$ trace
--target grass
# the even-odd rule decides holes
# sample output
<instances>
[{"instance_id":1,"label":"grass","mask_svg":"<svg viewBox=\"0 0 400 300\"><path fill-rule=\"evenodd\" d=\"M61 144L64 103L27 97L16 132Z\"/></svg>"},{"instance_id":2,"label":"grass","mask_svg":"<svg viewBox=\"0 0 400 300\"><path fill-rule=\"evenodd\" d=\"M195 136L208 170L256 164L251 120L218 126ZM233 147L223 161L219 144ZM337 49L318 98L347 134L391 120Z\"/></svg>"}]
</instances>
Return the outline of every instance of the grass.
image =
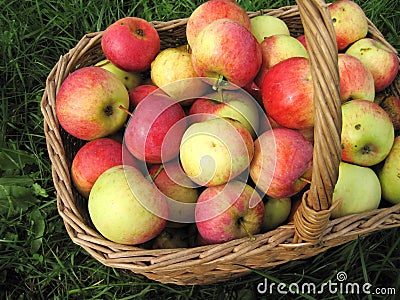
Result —
<instances>
[{"instance_id":1,"label":"grass","mask_svg":"<svg viewBox=\"0 0 400 300\"><path fill-rule=\"evenodd\" d=\"M103 266L72 242L65 231L61 217L57 214L55 194L42 126L42 117L39 106L47 75L60 56L72 48L85 33L102 30L122 16L133 15L150 20L166 20L188 17L191 11L202 2L193 0L127 1L74 0L68 1L11 1L0 0L2 11L0 18L0 42L1 46L0 81L1 85L0 126L0 299L214 299L256 299L261 296L256 287L266 279L269 283L314 283L318 286L335 278L338 271L347 272L347 281L362 284L368 282L375 288L394 288L400 294L400 229L387 230L369 235L306 260L292 262L262 271L254 271L251 275L225 283L202 286L185 286L166 285L143 278L126 271ZM400 51L400 5L398 0L382 0L378 1L358 1L366 13L394 46ZM275 292L275 298L318 299L357 299L356 295L343 295L326 291L322 295L280 295ZM278 7L293 4L293 1L258 1L241 0L240 4L248 10ZM365 299L390 299L388 295L374 295Z\"/></svg>"}]
</instances>

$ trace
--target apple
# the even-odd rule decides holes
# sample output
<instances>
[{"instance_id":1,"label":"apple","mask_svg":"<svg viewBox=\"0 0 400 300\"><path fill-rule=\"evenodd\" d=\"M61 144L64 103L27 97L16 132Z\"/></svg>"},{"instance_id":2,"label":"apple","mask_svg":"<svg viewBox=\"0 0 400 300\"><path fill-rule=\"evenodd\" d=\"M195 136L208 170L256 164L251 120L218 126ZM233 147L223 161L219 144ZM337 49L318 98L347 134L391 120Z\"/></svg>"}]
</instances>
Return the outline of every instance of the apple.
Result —
<instances>
[{"instance_id":1,"label":"apple","mask_svg":"<svg viewBox=\"0 0 400 300\"><path fill-rule=\"evenodd\" d=\"M216 118L190 125L183 135L180 147L180 158L183 169L190 179L196 183L203 186L213 186L223 184L236 177L248 168L253 156L254 146L252 137L248 130L239 122L231 119L220 118Z\"/></svg>"},{"instance_id":2,"label":"apple","mask_svg":"<svg viewBox=\"0 0 400 300\"><path fill-rule=\"evenodd\" d=\"M251 30L253 34L256 38L260 44L265 38L275 35L285 35L290 36L290 32L286 23L277 17L268 15L260 15L254 17L250 19L251 25Z\"/></svg>"},{"instance_id":3,"label":"apple","mask_svg":"<svg viewBox=\"0 0 400 300\"><path fill-rule=\"evenodd\" d=\"M261 230L265 232L272 230L276 228L287 220L291 211L291 201L290 197L282 198L274 198L266 196L266 200L264 203L265 212L264 214L264 218Z\"/></svg>"},{"instance_id":4,"label":"apple","mask_svg":"<svg viewBox=\"0 0 400 300\"><path fill-rule=\"evenodd\" d=\"M180 142L186 127L185 119L186 115L181 105L168 96L157 93L151 93L142 101L138 105L130 118L125 130L124 138L124 142L127 148L137 159L151 163L159 163L166 162L174 158L178 155Z\"/></svg>"},{"instance_id":5,"label":"apple","mask_svg":"<svg viewBox=\"0 0 400 300\"><path fill-rule=\"evenodd\" d=\"M169 48L162 50L151 64L151 78L153 82L167 94L174 99L179 100L182 105L188 105L192 103L194 98L204 95L209 86L201 79L197 78L197 74L193 67L191 57L191 53L187 51L187 47L178 47L176 48Z\"/></svg>"},{"instance_id":6,"label":"apple","mask_svg":"<svg viewBox=\"0 0 400 300\"><path fill-rule=\"evenodd\" d=\"M102 50L106 58L110 60L116 66L126 71L143 71L149 68L151 63L154 59L160 50L160 39L157 31L152 24L142 18L132 17L124 17L111 24L104 30L101 42Z\"/></svg>"},{"instance_id":7,"label":"apple","mask_svg":"<svg viewBox=\"0 0 400 300\"><path fill-rule=\"evenodd\" d=\"M108 59L104 59L97 63L95 65L111 72L119 78L124 84L128 91L129 91L141 84L142 80L141 76L139 73L135 72L128 72L121 69L116 66L110 61Z\"/></svg>"},{"instance_id":8,"label":"apple","mask_svg":"<svg viewBox=\"0 0 400 300\"><path fill-rule=\"evenodd\" d=\"M343 50L351 44L362 38L366 37L368 30L368 23L367 18L364 12L360 6L353 1L349 0L340 0L334 2L328 6L331 17L333 23L333 27L336 35L337 45L339 51Z\"/></svg>"},{"instance_id":9,"label":"apple","mask_svg":"<svg viewBox=\"0 0 400 300\"><path fill-rule=\"evenodd\" d=\"M213 118L216 116L230 118L238 121L255 137L259 127L259 122L261 118L260 114L264 114L261 108L253 98L243 90L226 90L221 93L215 92L204 96L195 100L189 110L189 116L192 116L196 122L201 122Z\"/></svg>"},{"instance_id":10,"label":"apple","mask_svg":"<svg viewBox=\"0 0 400 300\"><path fill-rule=\"evenodd\" d=\"M390 152L386 158L382 167L378 173L378 177L380 181L382 190L382 198L391 203L396 204L400 203L400 136L397 136L394 141L392 148Z\"/></svg>"},{"instance_id":11,"label":"apple","mask_svg":"<svg viewBox=\"0 0 400 300\"><path fill-rule=\"evenodd\" d=\"M340 94L342 103L352 99L362 99L367 100L374 101L375 95L374 79L371 73L368 69L362 62L362 61L355 57L347 54L339 53L338 56L338 66L340 81Z\"/></svg>"},{"instance_id":12,"label":"apple","mask_svg":"<svg viewBox=\"0 0 400 300\"><path fill-rule=\"evenodd\" d=\"M194 69L199 77L205 77L214 78L216 83L222 77L227 81L239 87L242 87L251 82L257 74L262 62L261 47L251 32L246 28L233 20L224 18L216 20L205 27L200 31L192 46L192 61Z\"/></svg>"},{"instance_id":13,"label":"apple","mask_svg":"<svg viewBox=\"0 0 400 300\"><path fill-rule=\"evenodd\" d=\"M400 98L392 95L392 96L385 97L380 105L388 114L392 121L395 131L399 131L400 129Z\"/></svg>"},{"instance_id":14,"label":"apple","mask_svg":"<svg viewBox=\"0 0 400 300\"><path fill-rule=\"evenodd\" d=\"M152 242L152 249L161 249L184 248L188 248L189 246L189 239L187 235L188 235L185 229L183 228L165 228Z\"/></svg>"},{"instance_id":15,"label":"apple","mask_svg":"<svg viewBox=\"0 0 400 300\"><path fill-rule=\"evenodd\" d=\"M259 86L253 81L242 87L245 91L246 91L256 100L259 105L262 105L262 101L261 90Z\"/></svg>"},{"instance_id":16,"label":"apple","mask_svg":"<svg viewBox=\"0 0 400 300\"><path fill-rule=\"evenodd\" d=\"M301 42L305 49L308 50L307 45L306 38L304 34L301 35L296 37L297 40Z\"/></svg>"},{"instance_id":17,"label":"apple","mask_svg":"<svg viewBox=\"0 0 400 300\"><path fill-rule=\"evenodd\" d=\"M132 109L136 108L137 105L150 94L154 92L155 93L163 94L166 95L164 92L155 85L151 84L143 84L136 87L129 91L129 95L130 103Z\"/></svg>"},{"instance_id":18,"label":"apple","mask_svg":"<svg viewBox=\"0 0 400 300\"><path fill-rule=\"evenodd\" d=\"M296 194L305 187L311 178L313 150L313 145L308 141L298 131L291 129L282 127L269 130L260 135L255 142L254 152L254 156L250 166L250 176L257 188L268 196L275 198L281 198L290 197Z\"/></svg>"},{"instance_id":19,"label":"apple","mask_svg":"<svg viewBox=\"0 0 400 300\"><path fill-rule=\"evenodd\" d=\"M116 243L134 245L140 244L148 241L156 237L165 227L168 216L168 206L166 201L162 194L158 192L154 185L145 178L140 171L133 167L120 165L112 167L101 174L98 178L93 186L89 196L88 205L89 214L95 228L106 238Z\"/></svg>"},{"instance_id":20,"label":"apple","mask_svg":"<svg viewBox=\"0 0 400 300\"><path fill-rule=\"evenodd\" d=\"M203 28L217 19L228 18L237 22L249 30L251 29L250 19L247 13L241 6L236 3L232 1L224 0L210 0L212 1L207 1L199 5L191 14L188 19L186 29L186 37L189 45L193 48L194 42L199 33Z\"/></svg>"},{"instance_id":21,"label":"apple","mask_svg":"<svg viewBox=\"0 0 400 300\"><path fill-rule=\"evenodd\" d=\"M106 170L116 165L122 165L122 144L110 138L100 138L95 140L90 141L81 147L76 154L73 159L71 167L71 177L74 185L80 193L86 198L88 198L91 188L98 177Z\"/></svg>"},{"instance_id":22,"label":"apple","mask_svg":"<svg viewBox=\"0 0 400 300\"><path fill-rule=\"evenodd\" d=\"M313 127L314 123L313 102L314 91L309 61L306 57L291 57L271 67L265 76L261 87L263 103L267 114L271 116L276 122L282 126L294 129L301 129Z\"/></svg>"},{"instance_id":23,"label":"apple","mask_svg":"<svg viewBox=\"0 0 400 300\"><path fill-rule=\"evenodd\" d=\"M378 208L381 198L381 188L379 180L375 172L370 168L342 162L340 162L339 167L338 179L335 185L332 197L332 202L341 201L332 211L331 216L333 218L337 218L353 214L367 212Z\"/></svg>"},{"instance_id":24,"label":"apple","mask_svg":"<svg viewBox=\"0 0 400 300\"><path fill-rule=\"evenodd\" d=\"M277 35L273 35L266 38L261 42L262 56L262 65L259 72L255 78L255 82L260 86L261 86L266 73L271 67L284 60L291 57L302 57L309 58L307 51L300 41L295 38L291 36L282 34Z\"/></svg>"},{"instance_id":25,"label":"apple","mask_svg":"<svg viewBox=\"0 0 400 300\"><path fill-rule=\"evenodd\" d=\"M226 184L207 188L200 195L196 207L195 215L197 228L204 243L209 244L221 243L231 240L248 236L254 239L253 235L260 231L264 215L264 205L260 196L251 186L239 181L234 180Z\"/></svg>"},{"instance_id":26,"label":"apple","mask_svg":"<svg viewBox=\"0 0 400 300\"><path fill-rule=\"evenodd\" d=\"M170 213L169 220L166 227L180 227L185 226L189 223L194 222L194 205L189 205L196 203L199 196L199 190L197 189L198 185L191 181L181 168L180 164L178 160L174 160L163 164L156 164L149 167L149 174L157 187L169 200L168 202L170 206Z\"/></svg>"},{"instance_id":27,"label":"apple","mask_svg":"<svg viewBox=\"0 0 400 300\"><path fill-rule=\"evenodd\" d=\"M361 60L370 71L374 79L376 93L382 91L390 85L395 79L399 69L399 60L396 54L381 42L374 40L371 38L364 38L355 42L346 50L346 54L354 56Z\"/></svg>"},{"instance_id":28,"label":"apple","mask_svg":"<svg viewBox=\"0 0 400 300\"><path fill-rule=\"evenodd\" d=\"M342 160L346 162L353 163L362 166L372 166L377 164L384 160L389 153L394 141L394 128L391 120L387 113L377 104L368 100L356 99L347 102L342 105L342 130L341 134L342 152Z\"/></svg>"},{"instance_id":29,"label":"apple","mask_svg":"<svg viewBox=\"0 0 400 300\"><path fill-rule=\"evenodd\" d=\"M91 140L110 135L116 132L123 127L128 115L118 107L122 106L128 109L129 103L129 99L128 92L122 82L112 73L99 67L89 66L73 71L63 82L56 96L56 112L58 121L65 131L77 138L84 140Z\"/></svg>"}]
</instances>

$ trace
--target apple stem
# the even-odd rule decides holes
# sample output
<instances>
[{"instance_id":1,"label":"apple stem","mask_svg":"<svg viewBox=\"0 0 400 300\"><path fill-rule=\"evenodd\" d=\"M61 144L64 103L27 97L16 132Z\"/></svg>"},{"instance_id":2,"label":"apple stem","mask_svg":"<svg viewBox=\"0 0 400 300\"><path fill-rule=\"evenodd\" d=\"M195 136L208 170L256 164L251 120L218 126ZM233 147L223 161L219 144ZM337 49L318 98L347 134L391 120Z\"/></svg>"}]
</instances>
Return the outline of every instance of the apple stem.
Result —
<instances>
[{"instance_id":1,"label":"apple stem","mask_svg":"<svg viewBox=\"0 0 400 300\"><path fill-rule=\"evenodd\" d=\"M219 74L217 79L215 83L214 83L212 87L214 91L215 90L218 90L222 85L223 79L224 81L224 76L221 74Z\"/></svg>"},{"instance_id":2,"label":"apple stem","mask_svg":"<svg viewBox=\"0 0 400 300\"><path fill-rule=\"evenodd\" d=\"M160 173L164 168L163 164L162 166L161 164L160 166L157 170L155 174L152 177L150 174L145 177L145 178L151 182L155 182L154 181Z\"/></svg>"},{"instance_id":3,"label":"apple stem","mask_svg":"<svg viewBox=\"0 0 400 300\"><path fill-rule=\"evenodd\" d=\"M251 241L255 241L256 239L254 235L250 233L243 221L240 221L240 224L246 233L249 237Z\"/></svg>"},{"instance_id":4,"label":"apple stem","mask_svg":"<svg viewBox=\"0 0 400 300\"><path fill-rule=\"evenodd\" d=\"M307 179L303 177L300 177L299 180L305 182L309 184L311 184L311 180Z\"/></svg>"},{"instance_id":5,"label":"apple stem","mask_svg":"<svg viewBox=\"0 0 400 300\"><path fill-rule=\"evenodd\" d=\"M119 109L120 109L127 113L128 115L132 116L132 114L128 109L121 105L120 104Z\"/></svg>"}]
</instances>

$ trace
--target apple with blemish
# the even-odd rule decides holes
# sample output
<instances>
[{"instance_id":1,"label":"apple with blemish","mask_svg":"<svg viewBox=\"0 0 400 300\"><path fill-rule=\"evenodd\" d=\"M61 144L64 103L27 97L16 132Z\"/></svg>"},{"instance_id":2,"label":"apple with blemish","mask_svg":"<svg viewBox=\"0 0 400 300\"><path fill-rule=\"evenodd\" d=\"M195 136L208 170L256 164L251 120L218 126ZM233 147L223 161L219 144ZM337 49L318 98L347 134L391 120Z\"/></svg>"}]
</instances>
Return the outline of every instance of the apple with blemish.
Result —
<instances>
[{"instance_id":1,"label":"apple with blemish","mask_svg":"<svg viewBox=\"0 0 400 300\"><path fill-rule=\"evenodd\" d=\"M366 37L368 30L368 21L366 16L362 8L358 4L353 1L349 0L339 0L331 3L328 7L336 37L338 50L341 51L343 50L351 44L362 38Z\"/></svg>"},{"instance_id":2,"label":"apple with blemish","mask_svg":"<svg viewBox=\"0 0 400 300\"><path fill-rule=\"evenodd\" d=\"M342 153L342 159L343 161L363 166L372 166L377 164L384 160L389 153L394 141L394 128L391 119L381 106L375 103L367 100L360 99L356 99L347 102L342 105L342 129L341 133Z\"/></svg>"},{"instance_id":3,"label":"apple with blemish","mask_svg":"<svg viewBox=\"0 0 400 300\"><path fill-rule=\"evenodd\" d=\"M374 79L375 91L378 92L382 91L390 85L395 79L399 69L399 60L395 52L394 52L381 42L370 38L363 38L354 43L346 50L346 54L359 58L370 71Z\"/></svg>"}]
</instances>

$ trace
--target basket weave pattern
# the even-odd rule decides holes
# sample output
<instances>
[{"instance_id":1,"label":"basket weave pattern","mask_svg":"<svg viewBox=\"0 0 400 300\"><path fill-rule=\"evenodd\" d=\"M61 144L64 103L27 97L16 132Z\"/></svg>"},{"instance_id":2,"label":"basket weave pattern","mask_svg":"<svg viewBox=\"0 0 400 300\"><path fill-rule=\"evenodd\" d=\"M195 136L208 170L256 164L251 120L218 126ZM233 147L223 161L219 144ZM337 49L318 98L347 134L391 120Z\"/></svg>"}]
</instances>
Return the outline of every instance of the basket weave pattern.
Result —
<instances>
[{"instance_id":1,"label":"basket weave pattern","mask_svg":"<svg viewBox=\"0 0 400 300\"><path fill-rule=\"evenodd\" d=\"M84 36L73 49L61 57L48 76L41 106L44 117L44 126L49 156L52 163L52 175L57 194L57 207L68 234L73 242L81 246L93 257L107 266L126 269L160 282L186 285L214 283L238 277L251 272L250 268L260 269L294 260L307 258L355 239L360 235L383 229L400 226L400 205L375 210L371 212L349 216L333 220L329 219L330 215L332 191L337 180L340 155L341 110L338 85L337 52L333 29L325 2L318 0L298 1L298 6L289 6L278 9L249 12L250 17L266 14L278 17L285 21L294 36L305 33L310 57L315 94L314 106L315 118L313 169L312 183L309 190L303 196L302 203L294 217L294 222L283 225L272 231L256 235L256 240L252 241L247 238L238 239L221 244L181 249L158 249L154 250L118 244L105 239L93 228L88 215L86 201L73 187L70 176L70 168L74 155L85 142L74 138L65 132L59 125L55 111L55 99L61 84L69 74L77 68L92 65L104 58L100 45L102 32L91 33ZM174 47L186 43L185 33L187 18L165 22L152 22L161 37L161 48ZM369 22L369 36L382 42L395 51L386 41L375 25ZM389 92L400 97L400 81L397 77L395 82L389 87Z\"/></svg>"}]
</instances>

